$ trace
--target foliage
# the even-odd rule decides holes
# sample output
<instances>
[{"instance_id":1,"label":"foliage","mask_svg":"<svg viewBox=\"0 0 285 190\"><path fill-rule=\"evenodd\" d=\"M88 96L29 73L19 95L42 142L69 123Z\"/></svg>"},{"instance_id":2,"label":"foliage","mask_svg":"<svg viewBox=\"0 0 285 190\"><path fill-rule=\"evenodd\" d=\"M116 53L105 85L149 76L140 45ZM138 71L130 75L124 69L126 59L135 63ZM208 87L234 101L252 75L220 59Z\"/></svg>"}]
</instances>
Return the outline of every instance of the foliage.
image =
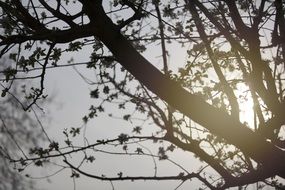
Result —
<instances>
[{"instance_id":1,"label":"foliage","mask_svg":"<svg viewBox=\"0 0 285 190\"><path fill-rule=\"evenodd\" d=\"M15 166L15 163L11 163L10 160L12 158L19 158L22 156L22 152L27 151L29 147L33 147L38 146L39 143L44 141L43 135L41 130L39 129L38 124L34 117L31 113L23 111L21 105L9 94L18 95L23 94L24 86L20 87L19 83L16 81L14 81L13 85L10 89L7 95L3 95L0 101L0 109L1 111L0 118L0 179L1 177L0 189L11 190L23 190L34 189L34 183L21 174L23 170ZM0 67L3 68L8 65L9 65L6 59L2 58L1 65ZM3 69L1 76L6 75L7 69ZM38 101L38 105L42 104Z\"/></svg>"},{"instance_id":2,"label":"foliage","mask_svg":"<svg viewBox=\"0 0 285 190\"><path fill-rule=\"evenodd\" d=\"M191 0L179 1L171 0L167 1L127 0L94 1L88 0L47 2L43 0L8 0L0 2L1 14L0 56L9 55L12 64L2 70L3 76L1 81L3 86L2 97L12 94L13 81L20 79L25 84L26 79L34 79L37 83L29 89L25 89L25 96L17 98L24 110L31 110L38 101L45 99L44 84L46 69L86 64L87 69L93 70L96 76L94 80L87 79L81 74L82 78L93 87L89 95L95 102L83 118L85 124L106 112L111 112L110 107L115 105L122 114L121 119L133 125L133 134L120 133L113 139L97 139L96 143L77 146L73 141L80 133L80 127L64 130L65 146L51 141L48 147L37 147L31 150L32 157L17 159L9 158L11 162L26 164L32 162L39 167L54 157L64 157L65 166L72 170L71 177L76 178L82 175L106 181L141 180L177 180L183 183L193 178L198 179L204 187L211 189L223 189L231 187L240 187L259 182L259 188L270 186L282 189L284 187L280 180L285 178L285 145L282 130L284 124L285 102L284 96L285 38L284 2L280 0L232 1L228 0L218 1ZM168 161L176 166L180 165L170 159L177 149L192 152L200 161L201 167L196 171L189 171L181 165L178 173L159 177L155 166L155 175L145 176L130 176L120 171L112 177L102 174L85 172L82 165L96 161L96 153L90 151L104 146L106 154L150 156L155 161ZM65 64L61 61L63 56L75 56L83 53L90 59L84 63L76 63L73 58ZM181 63L171 60L172 55L179 54L173 48L187 52L187 63ZM154 47L157 51L150 52L163 63L159 65L151 64L145 57ZM74 165L69 155L80 153L85 155L79 166ZM157 149L156 155L145 146L136 146L145 141L152 142ZM252 110L245 110L247 114L252 111L252 118L244 118L243 107L251 101L253 105ZM144 130L149 122L153 123L152 135L148 135ZM114 152L118 147L123 149L119 152ZM109 117L115 117L112 112Z\"/></svg>"}]
</instances>

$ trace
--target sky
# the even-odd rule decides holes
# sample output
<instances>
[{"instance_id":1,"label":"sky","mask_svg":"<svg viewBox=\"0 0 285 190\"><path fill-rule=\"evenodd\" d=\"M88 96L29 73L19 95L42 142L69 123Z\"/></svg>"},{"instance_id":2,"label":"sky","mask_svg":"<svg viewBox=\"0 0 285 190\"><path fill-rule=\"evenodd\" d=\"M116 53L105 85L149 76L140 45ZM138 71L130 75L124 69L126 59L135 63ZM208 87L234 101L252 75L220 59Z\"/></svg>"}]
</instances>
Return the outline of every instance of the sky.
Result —
<instances>
[{"instance_id":1,"label":"sky","mask_svg":"<svg viewBox=\"0 0 285 190\"><path fill-rule=\"evenodd\" d=\"M89 94L92 87L84 82L72 67L49 69L46 74L45 84L47 93L52 97L51 103L43 106L45 113L43 120L46 121L44 125L51 140L53 140L63 144L64 137L63 132L64 128L79 127L83 125L82 118L87 112L91 104L96 103L94 99L91 99ZM130 174L139 175L153 175L154 164L151 158L134 156L135 157L111 157L104 154L95 154L96 159L94 165L87 169L92 173L93 171L106 174L113 176L120 171L126 171L126 175ZM131 133L133 125L121 119L113 119L107 116L108 110L105 114L88 122L86 129L86 136L90 143L98 139L107 138L115 138L121 133ZM74 181L70 178L71 172L68 168L55 175L47 179L43 176L48 176L56 172L59 168L55 166L48 166L41 169L32 167L26 171L32 177L36 177L35 182L40 189L74 189ZM130 189L134 188L139 189L153 188L160 189L174 189L181 183L170 181L166 182L156 181L149 182L141 181L133 182L112 182L116 190L125 189ZM104 182L86 177L82 176L75 183L76 189L92 190L95 188L106 190L111 190L112 186L110 182ZM176 151L174 160L178 160L180 164L184 165L191 170L199 166L199 162L193 159L191 154L180 151ZM173 175L180 172L176 167L164 161L158 164L158 174ZM157 57L160 53L158 44L144 54L146 57L159 67L162 63ZM185 54L186 49L181 49L181 51L171 58L169 62L184 63L186 59ZM197 188L199 183L196 179L183 184L180 189ZM81 71L84 75L92 79L94 75L93 71L85 69L85 66L76 66L77 70ZM83 51L80 56L74 58L79 62L84 61L89 57L88 53ZM70 57L64 57L58 64L64 64ZM83 141L82 136L77 139L78 143ZM82 155L73 155L74 160L78 156L78 160ZM153 126L149 125L147 130L152 131ZM58 164L62 164L60 157L57 161ZM154 148L154 154L156 154L157 149ZM124 114L118 112L117 115ZM153 145L148 144L150 148ZM42 177L44 179L36 179Z\"/></svg>"},{"instance_id":2,"label":"sky","mask_svg":"<svg viewBox=\"0 0 285 190\"><path fill-rule=\"evenodd\" d=\"M46 74L45 85L46 91L52 98L52 102L43 106L45 113L42 119L50 139L63 144L64 138L63 132L64 128L79 127L83 126L82 117L88 112L89 106L97 102L93 99L91 99L89 93L94 87L85 83L72 67L49 69ZM43 190L60 189L78 189L91 190L98 189L107 190L142 189L174 189L180 185L180 182L167 181L165 182L159 181L147 182L143 181L127 182L104 182L86 177L82 176L74 182L70 177L71 173L70 169L66 169L57 174L49 178L44 177L51 175L59 169L59 167L47 165L49 166L42 168L29 167L25 172L30 174L31 177L44 179L34 179L38 188ZM110 156L97 152L95 155L96 159L93 163L84 168L86 171L113 176L122 171L128 175L153 175L155 165L150 157L127 156L123 157L117 156ZM108 117L108 111L98 118L93 119L87 124L85 134L90 143L103 138L115 138L121 133L131 133L133 125L123 120ZM170 68L176 68L185 64L187 59L187 47L182 47L174 43L170 45L167 44L169 52L173 52L169 58L169 64ZM170 155L170 158L181 164L190 171L196 171L200 163L197 159L194 159L192 154L175 149L175 153ZM160 68L162 67L160 44L156 43L157 44L149 46L144 55L151 63ZM175 166L170 164L165 161L157 162L159 175L172 175L181 171ZM90 50L86 49L74 55L75 62L81 62L88 61ZM190 180L181 185L180 190L198 188L201 184L196 180ZM83 75L93 79L94 75L93 71L85 69L85 66L77 66L76 68L81 71ZM62 58L58 64L65 64L71 58L69 54ZM74 163L78 162L83 155L78 153L77 155L72 155ZM246 110L253 105L252 103L247 102L240 108ZM81 136L74 141L80 143L85 142L81 132ZM150 123L144 131L152 131L153 127ZM62 164L62 158L58 158L55 162L57 164ZM157 147L151 149L156 155ZM246 117L253 113L246 113L242 116ZM119 112L114 113L118 115L123 115ZM153 146L150 144L145 144L149 147ZM109 107L110 111L112 111L112 107ZM115 150L120 150L119 147Z\"/></svg>"},{"instance_id":3,"label":"sky","mask_svg":"<svg viewBox=\"0 0 285 190\"><path fill-rule=\"evenodd\" d=\"M83 126L82 118L87 112L90 106L97 102L93 99L91 99L89 93L93 88L84 81L71 66L66 68L49 69L46 76L46 90L52 97L52 103L44 105L48 122L45 122L45 127L50 138L55 141L63 143L64 138L63 131L66 128ZM70 177L71 171L67 169L49 178L37 179L35 180L38 187L43 190L58 189L77 189L92 190L96 189L109 190L115 189L118 190L131 189L135 188L139 190L148 189L174 189L179 186L180 181L157 181L113 182L113 187L110 182L104 182L94 179L82 176L74 182ZM85 171L105 174L112 176L121 171L128 175L134 174L134 176L145 175L153 175L153 171L154 165L152 159L148 157L140 157L136 156L132 157L109 156L104 154L95 153L95 162L83 170ZM115 119L108 117L108 108L107 112L89 122L86 127L86 137L90 142L105 138L115 138L121 133L130 133L133 127L130 123L120 119ZM189 172L197 170L200 163L197 159L193 159L193 154L177 150L169 157L187 168ZM158 162L158 174L165 175L172 175L180 172L177 168L166 161ZM186 49L174 44L169 47L174 50L181 49L170 57L170 63L185 63L186 58L185 53ZM49 166L42 169L36 168L32 168L30 172L33 173L36 178L50 175L57 171L59 168L55 166ZM159 46L153 46L153 48L143 54L154 64L158 66L162 63L157 57L160 53ZM201 183L194 179L186 182L179 187L180 190L187 190L200 187ZM75 67L90 79L94 78L94 74L92 70L86 69L84 65ZM80 58L76 59L84 62L89 53L80 53ZM82 155L73 155L74 160L81 158ZM78 144L83 141L82 135L77 140ZM62 165L62 158L58 158L57 163ZM60 64L63 64L69 58L63 58ZM146 130L152 131L153 126L149 125ZM244 110L248 106L252 106L250 102L244 106ZM157 148L153 148L153 153L156 153ZM122 115L122 113L116 112L113 114ZM150 142L148 148L153 146ZM109 112L113 111L111 106ZM121 149L115 149L117 152Z\"/></svg>"}]
</instances>

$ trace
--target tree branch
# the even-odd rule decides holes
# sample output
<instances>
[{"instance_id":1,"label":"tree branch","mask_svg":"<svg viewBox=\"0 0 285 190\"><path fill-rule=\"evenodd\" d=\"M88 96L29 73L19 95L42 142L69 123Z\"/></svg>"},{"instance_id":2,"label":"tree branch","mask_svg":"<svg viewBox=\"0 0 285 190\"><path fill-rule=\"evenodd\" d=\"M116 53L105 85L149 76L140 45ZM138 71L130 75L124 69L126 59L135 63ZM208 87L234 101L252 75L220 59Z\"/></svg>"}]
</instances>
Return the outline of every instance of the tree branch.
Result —
<instances>
[{"instance_id":1,"label":"tree branch","mask_svg":"<svg viewBox=\"0 0 285 190\"><path fill-rule=\"evenodd\" d=\"M101 28L100 32L94 31L94 35L102 41L106 45L116 58L118 62L150 90L156 94L175 108L196 122L205 127L213 133L221 137L225 138L228 142L233 144L255 160L263 165L269 173L273 174L272 171L274 171L281 176L285 178L285 155L283 151L277 148L234 119L226 113L210 105L196 95L190 93L184 89L177 83L171 80L163 74L136 51L134 47L121 35L112 22L106 15L101 4L94 4L89 1L84 1L83 5L90 20L92 25ZM275 157L274 163L272 163L272 158ZM221 120L216 118L224 118Z\"/></svg>"}]
</instances>

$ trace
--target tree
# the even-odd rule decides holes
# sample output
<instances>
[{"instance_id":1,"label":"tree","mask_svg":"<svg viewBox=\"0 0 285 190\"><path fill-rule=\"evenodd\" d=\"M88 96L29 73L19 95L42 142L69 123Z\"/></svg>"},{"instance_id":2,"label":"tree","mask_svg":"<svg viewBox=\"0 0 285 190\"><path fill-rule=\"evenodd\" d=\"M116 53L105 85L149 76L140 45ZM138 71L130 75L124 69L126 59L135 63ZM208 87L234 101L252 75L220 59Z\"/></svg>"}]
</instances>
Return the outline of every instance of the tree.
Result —
<instances>
[{"instance_id":1,"label":"tree","mask_svg":"<svg viewBox=\"0 0 285 190\"><path fill-rule=\"evenodd\" d=\"M94 1L88 0L47 2L43 0L33 1L7 0L0 3L2 11L1 18L2 35L0 37L1 55L8 55L14 62L3 71L5 75L4 83L10 83L17 79L38 79L38 87L31 88L27 97L29 104L22 104L23 110L30 110L38 100L45 98L44 89L44 81L47 69L59 67L86 64L88 68L95 70L97 77L96 82L91 82L96 88L89 93L92 98L98 99L96 106L92 105L88 114L82 119L86 122L105 111L105 104L118 103L120 109L128 111L133 108L133 113L124 115L123 119L130 122L137 114L146 120L151 120L160 130L157 134L149 136L140 135L142 126L134 126L134 131L138 136L123 134L112 140L99 140L95 143L77 149L70 141L71 135L75 136L80 132L80 128L73 128L69 132L65 131L66 143L71 151L60 148L57 142L50 142L48 149L36 148L31 152L38 156L24 159L25 164L35 162L40 165L49 158L62 156L67 166L72 169L74 178L80 174L107 181L122 180L178 180L184 182L195 177L210 189L222 189L260 182L281 189L285 187L277 180L285 178L285 160L283 132L285 104L284 95L285 39L284 2L280 0L271 0L249 1L244 0L202 1L196 0L174 1L154 1L132 0ZM168 159L168 154L176 147L194 154L216 172L214 176L201 174L207 169L203 168L198 171L164 176L127 177L120 172L116 178L86 172L72 163L66 155L88 150L100 145L115 143L122 146L126 154L131 154L128 150L129 142L135 139L140 141L147 140L170 142L168 148L160 146L157 156L159 160ZM142 54L153 44L160 44L163 66L159 68L150 63ZM169 50L170 42L182 47L187 46L187 64L169 63L168 57L176 53ZM82 49L90 52L90 59L84 63L78 63L71 59L64 65L60 64L62 55L73 55ZM248 124L241 121L241 107L246 98L253 102L253 115ZM82 162L92 162L95 158L87 154ZM1 93L3 97L11 90L8 85ZM147 154L138 147L136 154ZM20 160L10 158L14 163ZM32 72L37 72L37 75L30 76ZM134 105L125 110L128 104ZM91 81L82 76L87 82Z\"/></svg>"},{"instance_id":2,"label":"tree","mask_svg":"<svg viewBox=\"0 0 285 190\"><path fill-rule=\"evenodd\" d=\"M30 113L23 111L17 101L11 96L6 96L5 98L1 98L0 104L0 108L2 111L0 115L0 157L1 164L0 165L0 178L1 180L0 189L17 190L34 189L34 183L30 180L23 177L16 168L11 167L10 158L14 158L19 155L19 152L24 152L30 147L37 146L40 142L44 142L42 131L37 126L38 124ZM15 80L14 83L9 92L14 95L18 95L21 94L22 87L19 86ZM2 58L0 67L5 69L8 64L6 59ZM2 71L0 76L3 77ZM4 86L1 84L2 88Z\"/></svg>"}]
</instances>

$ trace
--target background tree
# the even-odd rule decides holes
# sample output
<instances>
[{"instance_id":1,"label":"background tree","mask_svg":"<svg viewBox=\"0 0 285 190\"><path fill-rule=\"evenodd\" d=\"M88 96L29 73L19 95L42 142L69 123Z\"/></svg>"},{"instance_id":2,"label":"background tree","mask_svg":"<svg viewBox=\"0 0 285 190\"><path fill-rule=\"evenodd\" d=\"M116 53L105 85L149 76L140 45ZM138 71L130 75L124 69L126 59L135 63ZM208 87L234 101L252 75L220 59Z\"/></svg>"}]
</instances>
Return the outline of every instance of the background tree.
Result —
<instances>
[{"instance_id":1,"label":"background tree","mask_svg":"<svg viewBox=\"0 0 285 190\"><path fill-rule=\"evenodd\" d=\"M1 18L2 35L0 37L1 55L9 55L13 63L3 71L4 75L2 96L6 96L10 91L11 83L16 79L34 79L38 84L26 90L26 103L20 103L24 110L30 110L36 105L37 101L46 97L44 90L46 69L83 64L96 72L96 79L91 80L80 74L84 80L94 86L89 96L98 100L90 107L89 112L82 120L86 123L108 109L110 105L118 105L118 109L126 111L122 119L133 123L133 134L119 134L117 138L105 140L99 139L94 144L88 143L83 146L74 145L71 138L79 134L81 128L73 128L68 131L64 131L67 148L59 146L58 142L51 141L48 148L37 147L31 150L35 157L17 159L9 158L14 162L20 162L24 165L33 162L39 166L54 157L63 157L66 165L72 169L72 177L76 177L80 174L105 181L126 180L179 180L182 184L189 179L198 178L208 189L222 189L262 182L260 188L265 184L281 189L285 187L277 180L285 177L284 130L284 95L285 37L284 4L283 0L237 1L202 1L196 0L174 1L154 1L134 0L94 1L88 0L47 2L43 0L8 0L0 3L2 11ZM122 147L122 152L104 151L108 154L117 154L151 156L155 160L170 160L168 156L175 148L194 153L201 161L201 167L196 171L189 171L182 167L180 173L164 176L157 175L156 168L153 176L130 176L121 172L115 177L85 171L83 165L93 162L95 158L93 150L102 145L109 146ZM161 48L162 67L151 64L144 56L154 44ZM157 154L147 153L142 147L130 152L130 146L143 141L153 141L159 149ZM187 49L187 63L170 62L171 55L177 53L169 47ZM251 119L242 118L242 105L253 102L253 113ZM143 134L145 122L152 121L159 129L155 128L151 135ZM80 152L85 155L79 165L74 164L68 155ZM75 53L86 52L86 62L77 63ZM66 58L71 55L75 58L64 60L64 54ZM20 102L21 97L16 99Z\"/></svg>"},{"instance_id":2,"label":"background tree","mask_svg":"<svg viewBox=\"0 0 285 190\"><path fill-rule=\"evenodd\" d=\"M34 189L34 183L30 180L21 175L17 169L14 163L10 163L10 158L14 158L18 157L23 156L22 153L28 150L29 147L37 146L44 141L42 130L37 126L39 125L34 116L38 117L38 115L33 115L32 113L23 111L21 107L18 102L14 99L13 95L18 95L23 93L24 86L20 87L17 81L13 81L14 85L10 87L10 91L5 93L11 93L11 95L9 96L2 97L0 103L0 108L1 112L0 117L0 160L1 161L0 168L0 178L1 180L0 189L17 190ZM1 58L1 70L5 70L9 66L7 58ZM4 77L3 72L0 73L1 81ZM42 104L38 101L38 105ZM3 84L0 85L3 87Z\"/></svg>"}]
</instances>

